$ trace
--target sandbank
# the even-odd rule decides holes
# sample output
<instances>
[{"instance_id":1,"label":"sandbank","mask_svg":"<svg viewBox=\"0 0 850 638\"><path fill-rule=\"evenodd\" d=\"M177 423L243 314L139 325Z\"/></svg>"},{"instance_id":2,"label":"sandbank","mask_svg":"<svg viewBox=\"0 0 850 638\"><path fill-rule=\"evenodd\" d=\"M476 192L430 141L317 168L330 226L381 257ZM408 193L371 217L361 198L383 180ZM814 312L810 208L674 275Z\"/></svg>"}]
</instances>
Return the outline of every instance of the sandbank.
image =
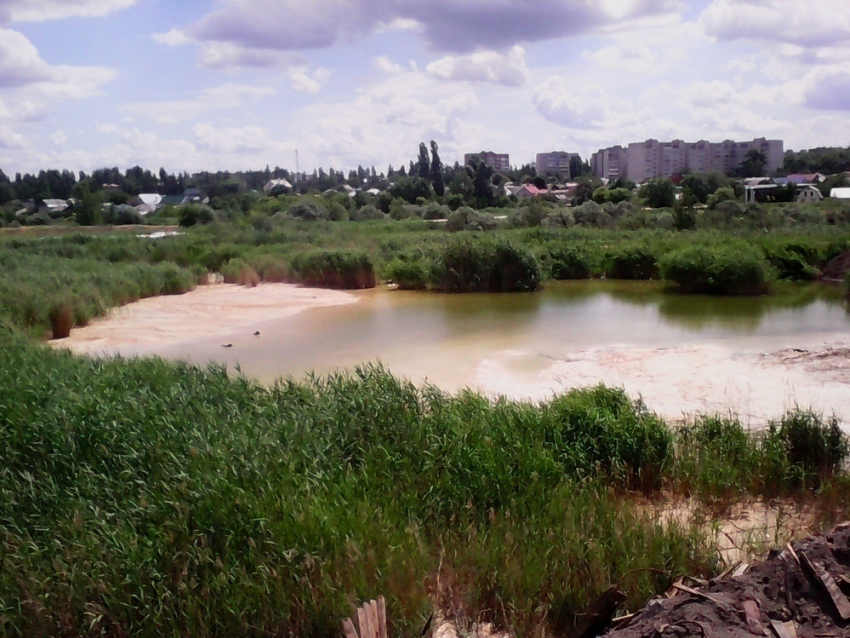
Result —
<instances>
[{"instance_id":1,"label":"sandbank","mask_svg":"<svg viewBox=\"0 0 850 638\"><path fill-rule=\"evenodd\" d=\"M306 288L294 285L275 283L261 284L252 288L224 283L201 286L183 295L153 297L113 309L104 317L96 320L86 326L74 329L68 338L49 342L55 347L69 349L75 353L95 355L108 354L137 355L151 354L162 348L192 340L222 337L241 329L251 329L264 323L288 317L309 309L344 305L358 302L357 297L349 293L333 290Z\"/></svg>"}]
</instances>

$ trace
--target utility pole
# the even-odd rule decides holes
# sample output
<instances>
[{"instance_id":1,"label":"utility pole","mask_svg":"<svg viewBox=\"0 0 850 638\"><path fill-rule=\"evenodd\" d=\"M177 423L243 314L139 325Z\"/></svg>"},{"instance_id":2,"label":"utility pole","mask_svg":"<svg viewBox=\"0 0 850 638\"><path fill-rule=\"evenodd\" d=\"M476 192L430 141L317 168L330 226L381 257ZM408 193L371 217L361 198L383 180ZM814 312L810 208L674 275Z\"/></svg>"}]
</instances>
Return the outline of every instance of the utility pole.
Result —
<instances>
[{"instance_id":1,"label":"utility pole","mask_svg":"<svg viewBox=\"0 0 850 638\"><path fill-rule=\"evenodd\" d=\"M296 173L296 180L300 179L299 155L299 153L297 149L295 149L295 153Z\"/></svg>"}]
</instances>

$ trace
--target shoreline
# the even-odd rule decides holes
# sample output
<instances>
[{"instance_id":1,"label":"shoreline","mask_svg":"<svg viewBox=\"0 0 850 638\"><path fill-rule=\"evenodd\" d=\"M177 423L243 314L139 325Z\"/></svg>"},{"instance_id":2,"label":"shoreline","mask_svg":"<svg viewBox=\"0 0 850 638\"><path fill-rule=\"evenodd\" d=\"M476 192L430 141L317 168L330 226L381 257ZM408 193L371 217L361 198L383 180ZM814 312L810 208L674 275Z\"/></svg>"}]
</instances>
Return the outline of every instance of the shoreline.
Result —
<instances>
[{"instance_id":1,"label":"shoreline","mask_svg":"<svg viewBox=\"0 0 850 638\"><path fill-rule=\"evenodd\" d=\"M252 288L236 284L214 283L200 286L182 295L160 296L145 299L113 309L106 315L85 326L73 329L69 337L48 342L54 348L66 349L81 355L152 354L155 349L177 345L189 340L225 337L240 329L250 329L268 322L286 318L310 309L340 306L357 303L359 299L351 293L334 290L302 287L294 284L264 283Z\"/></svg>"}]
</instances>

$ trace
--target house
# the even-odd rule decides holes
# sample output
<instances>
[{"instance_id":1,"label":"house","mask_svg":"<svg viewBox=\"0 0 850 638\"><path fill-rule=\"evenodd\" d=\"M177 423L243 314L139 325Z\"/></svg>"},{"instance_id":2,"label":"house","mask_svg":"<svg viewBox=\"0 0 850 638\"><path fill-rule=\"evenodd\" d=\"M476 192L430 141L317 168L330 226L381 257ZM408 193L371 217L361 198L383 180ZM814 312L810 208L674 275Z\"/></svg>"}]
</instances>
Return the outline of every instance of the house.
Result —
<instances>
[{"instance_id":1,"label":"house","mask_svg":"<svg viewBox=\"0 0 850 638\"><path fill-rule=\"evenodd\" d=\"M183 204L198 203L202 203L202 195L199 189L195 188L189 188L184 191Z\"/></svg>"},{"instance_id":2,"label":"house","mask_svg":"<svg viewBox=\"0 0 850 638\"><path fill-rule=\"evenodd\" d=\"M839 199L850 199L850 188L845 187L843 188L832 188L830 194L830 198Z\"/></svg>"},{"instance_id":3,"label":"house","mask_svg":"<svg viewBox=\"0 0 850 638\"><path fill-rule=\"evenodd\" d=\"M43 208L52 216L58 215L67 209L69 205L67 201L63 199L43 199Z\"/></svg>"},{"instance_id":4,"label":"house","mask_svg":"<svg viewBox=\"0 0 850 638\"><path fill-rule=\"evenodd\" d=\"M548 190L538 188L532 184L524 184L514 193L518 200L521 201L539 196L548 193Z\"/></svg>"},{"instance_id":5,"label":"house","mask_svg":"<svg viewBox=\"0 0 850 638\"><path fill-rule=\"evenodd\" d=\"M292 189L292 184L285 179L272 179L263 187L263 191L266 193L276 190L282 190L286 191Z\"/></svg>"},{"instance_id":6,"label":"house","mask_svg":"<svg viewBox=\"0 0 850 638\"><path fill-rule=\"evenodd\" d=\"M826 178L825 174L815 173L813 174L796 174L788 175L786 179L790 182L800 185L805 184L814 184L823 182Z\"/></svg>"},{"instance_id":7,"label":"house","mask_svg":"<svg viewBox=\"0 0 850 638\"><path fill-rule=\"evenodd\" d=\"M163 204L164 197L156 193L149 193L145 194L141 194L137 197L143 202L139 205L135 209L142 215L146 215L154 212L160 208Z\"/></svg>"},{"instance_id":8,"label":"house","mask_svg":"<svg viewBox=\"0 0 850 638\"><path fill-rule=\"evenodd\" d=\"M823 201L824 198L821 192L816 186L810 184L800 185L796 201L800 203L818 202Z\"/></svg>"},{"instance_id":9,"label":"house","mask_svg":"<svg viewBox=\"0 0 850 638\"><path fill-rule=\"evenodd\" d=\"M746 178L742 180L743 186L748 187L752 187L768 185L774 185L775 183L773 179L769 177L753 177L751 178Z\"/></svg>"}]
</instances>

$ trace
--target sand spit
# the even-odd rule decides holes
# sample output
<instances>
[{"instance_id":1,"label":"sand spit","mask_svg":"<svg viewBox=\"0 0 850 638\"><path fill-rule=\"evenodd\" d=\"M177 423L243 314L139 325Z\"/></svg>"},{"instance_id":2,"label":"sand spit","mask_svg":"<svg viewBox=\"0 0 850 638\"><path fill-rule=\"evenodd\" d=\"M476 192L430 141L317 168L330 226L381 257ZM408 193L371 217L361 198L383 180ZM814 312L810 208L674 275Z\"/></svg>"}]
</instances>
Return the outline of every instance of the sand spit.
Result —
<instances>
[{"instance_id":1,"label":"sand spit","mask_svg":"<svg viewBox=\"0 0 850 638\"><path fill-rule=\"evenodd\" d=\"M79 354L135 354L142 355L151 353L158 349L188 341L228 335L241 328L251 329L263 323L288 317L308 309L352 304L359 300L353 295L340 291L305 288L289 284L270 283L251 288L230 284L216 284L199 287L185 295L154 297L114 309L105 317L97 320L87 326L73 330L69 338L50 342L53 346L68 349Z\"/></svg>"}]
</instances>

